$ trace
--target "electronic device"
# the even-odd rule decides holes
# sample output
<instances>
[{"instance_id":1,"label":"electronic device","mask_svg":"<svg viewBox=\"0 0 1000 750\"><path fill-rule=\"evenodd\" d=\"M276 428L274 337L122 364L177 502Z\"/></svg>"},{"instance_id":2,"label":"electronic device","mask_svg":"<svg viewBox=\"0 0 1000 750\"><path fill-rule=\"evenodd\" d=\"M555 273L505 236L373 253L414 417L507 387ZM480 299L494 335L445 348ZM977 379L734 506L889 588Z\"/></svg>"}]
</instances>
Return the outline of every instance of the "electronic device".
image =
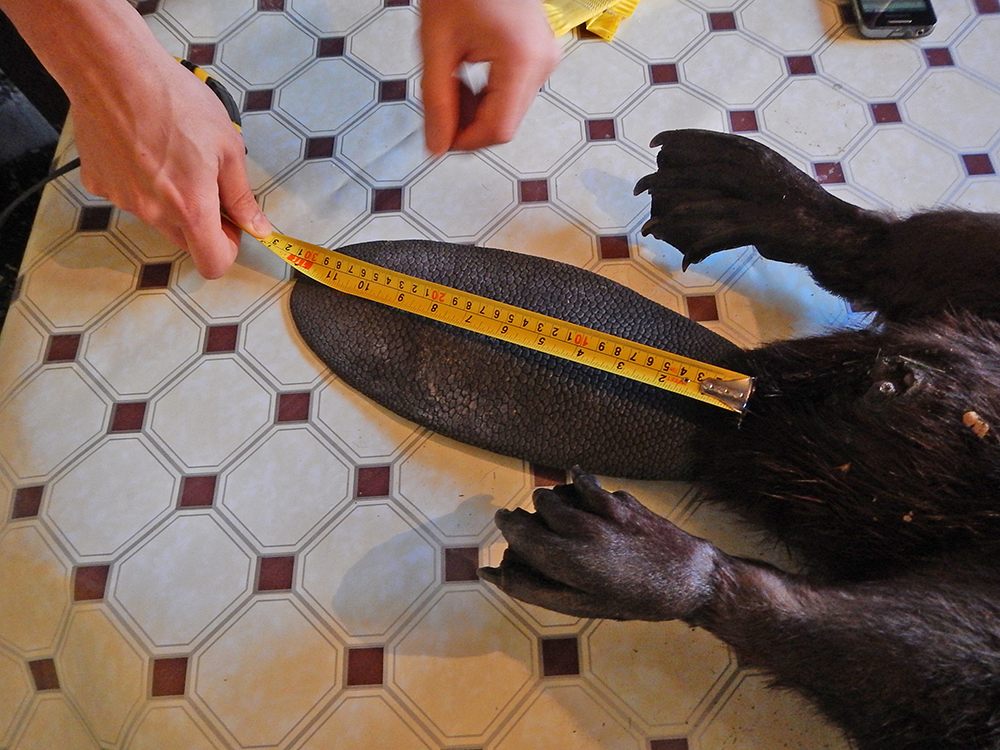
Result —
<instances>
[{"instance_id":1,"label":"electronic device","mask_svg":"<svg viewBox=\"0 0 1000 750\"><path fill-rule=\"evenodd\" d=\"M869 38L909 38L922 37L931 33L936 22L936 15L929 0L851 0L861 33Z\"/></svg>"}]
</instances>

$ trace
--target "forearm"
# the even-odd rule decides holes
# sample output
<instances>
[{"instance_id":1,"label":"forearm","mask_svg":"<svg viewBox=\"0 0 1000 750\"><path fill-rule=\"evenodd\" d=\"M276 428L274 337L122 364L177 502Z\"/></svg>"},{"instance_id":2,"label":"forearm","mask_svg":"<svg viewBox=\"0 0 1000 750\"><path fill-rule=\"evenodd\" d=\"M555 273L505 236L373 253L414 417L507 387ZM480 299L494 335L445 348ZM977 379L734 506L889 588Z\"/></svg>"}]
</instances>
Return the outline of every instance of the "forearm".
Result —
<instances>
[{"instance_id":1,"label":"forearm","mask_svg":"<svg viewBox=\"0 0 1000 750\"><path fill-rule=\"evenodd\" d=\"M170 60L136 10L124 0L0 0L0 10L6 14L49 72L63 88L74 106L86 105L101 97L110 87L121 88L132 76L140 74L149 77L156 68L149 63L164 63Z\"/></svg>"},{"instance_id":2,"label":"forearm","mask_svg":"<svg viewBox=\"0 0 1000 750\"><path fill-rule=\"evenodd\" d=\"M867 258L853 273L866 279L871 287L869 297L888 318L899 320L934 317L957 310L967 311L987 318L1000 319L1000 290L996 283L1000 268L1000 214L975 213L955 210L921 212L892 224L884 251L879 257Z\"/></svg>"},{"instance_id":3,"label":"forearm","mask_svg":"<svg viewBox=\"0 0 1000 750\"><path fill-rule=\"evenodd\" d=\"M250 228L261 237L271 228L255 200L246 176L244 144L218 97L163 50L138 13L124 0L0 0L0 9L9 16L44 65L64 89L73 107L76 145L81 159L80 179L85 189L132 213L161 232L172 243L191 252L198 270L209 279L220 276L236 258L240 227ZM233 221L225 224L222 211Z\"/></svg>"},{"instance_id":4,"label":"forearm","mask_svg":"<svg viewBox=\"0 0 1000 750\"><path fill-rule=\"evenodd\" d=\"M965 734L954 737L955 743L935 747L983 747L997 696L996 676L1000 666L1000 653L992 635L999 615L983 577L967 572L969 580L949 583L947 570L924 571L901 581L888 580L842 587L821 587L754 562L723 558L715 599L691 620L732 645L744 666L763 668L775 675L779 684L799 690L838 723L852 731L862 750L922 747L922 737L945 737L948 727L960 726Z\"/></svg>"}]
</instances>

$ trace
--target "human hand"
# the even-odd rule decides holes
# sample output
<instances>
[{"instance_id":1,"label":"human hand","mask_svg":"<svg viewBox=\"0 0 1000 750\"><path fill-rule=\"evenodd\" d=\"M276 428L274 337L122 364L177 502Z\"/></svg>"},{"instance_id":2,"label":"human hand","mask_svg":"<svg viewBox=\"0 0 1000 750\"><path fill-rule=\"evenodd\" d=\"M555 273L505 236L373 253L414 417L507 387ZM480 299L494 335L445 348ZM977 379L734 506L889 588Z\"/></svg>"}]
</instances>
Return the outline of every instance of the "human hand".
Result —
<instances>
[{"instance_id":1,"label":"human hand","mask_svg":"<svg viewBox=\"0 0 1000 750\"><path fill-rule=\"evenodd\" d=\"M165 53L145 62L145 66L128 74L129 86L109 86L102 96L90 96L72 102L83 186L91 193L105 197L153 227L191 255L200 274L207 278L218 278L232 265L238 252L240 225L261 237L271 230L253 195L246 174L244 145L220 101L203 83ZM223 210L232 223L222 217Z\"/></svg>"},{"instance_id":2,"label":"human hand","mask_svg":"<svg viewBox=\"0 0 1000 750\"><path fill-rule=\"evenodd\" d=\"M136 9L124 0L0 0L0 6L69 97L73 113L84 188L137 215L191 255L200 274L211 279L220 276L233 263L238 250L239 226L263 237L272 228L258 207L246 175L244 145L223 106L210 89L171 57L160 45ZM221 218L225 211L233 225Z\"/></svg>"},{"instance_id":3,"label":"human hand","mask_svg":"<svg viewBox=\"0 0 1000 750\"><path fill-rule=\"evenodd\" d=\"M450 150L471 150L511 140L540 87L557 64L560 52L539 0L423 0L420 39L424 63L422 83L427 148L436 155ZM455 74L462 62L490 62L489 80L470 123L461 128L459 83Z\"/></svg>"}]
</instances>

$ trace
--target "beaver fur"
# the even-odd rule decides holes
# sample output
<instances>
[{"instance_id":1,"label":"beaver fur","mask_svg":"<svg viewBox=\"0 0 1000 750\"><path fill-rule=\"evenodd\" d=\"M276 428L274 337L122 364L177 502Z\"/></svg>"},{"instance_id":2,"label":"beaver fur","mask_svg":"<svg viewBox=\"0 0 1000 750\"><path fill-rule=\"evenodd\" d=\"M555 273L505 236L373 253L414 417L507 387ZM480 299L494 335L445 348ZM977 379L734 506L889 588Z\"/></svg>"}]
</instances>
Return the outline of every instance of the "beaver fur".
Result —
<instances>
[{"instance_id":1,"label":"beaver fur","mask_svg":"<svg viewBox=\"0 0 1000 750\"><path fill-rule=\"evenodd\" d=\"M742 664L767 669L778 685L798 690L843 729L860 750L1000 749L1000 215L935 210L903 219L859 208L833 197L778 154L750 139L700 131L673 131L657 135L658 169L635 187L652 195L651 217L643 230L677 247L686 266L726 248L753 244L765 258L804 265L825 289L879 312L871 328L770 344L747 354L758 387L739 430L707 424L694 439L702 442L695 468L706 499L734 508L796 554L807 573L789 574L758 561L733 557L650 512L628 493L605 491L591 475L575 470L570 484L535 491L535 512L501 510L496 520L509 545L501 564L479 574L516 598L575 616L651 620L678 619L705 628L732 646Z\"/></svg>"}]
</instances>

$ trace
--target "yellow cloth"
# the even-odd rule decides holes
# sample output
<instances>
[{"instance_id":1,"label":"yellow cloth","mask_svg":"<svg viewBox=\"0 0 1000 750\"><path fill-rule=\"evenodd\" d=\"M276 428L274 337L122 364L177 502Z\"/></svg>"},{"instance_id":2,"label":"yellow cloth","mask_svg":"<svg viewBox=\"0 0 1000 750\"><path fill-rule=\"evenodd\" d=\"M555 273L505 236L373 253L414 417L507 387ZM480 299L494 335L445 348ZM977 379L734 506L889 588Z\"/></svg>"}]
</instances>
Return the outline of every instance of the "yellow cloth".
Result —
<instances>
[{"instance_id":1,"label":"yellow cloth","mask_svg":"<svg viewBox=\"0 0 1000 750\"><path fill-rule=\"evenodd\" d=\"M618 29L620 23L634 12L639 0L544 0L543 4L555 36L559 36L584 23L589 31L607 40L611 40Z\"/></svg>"}]
</instances>

